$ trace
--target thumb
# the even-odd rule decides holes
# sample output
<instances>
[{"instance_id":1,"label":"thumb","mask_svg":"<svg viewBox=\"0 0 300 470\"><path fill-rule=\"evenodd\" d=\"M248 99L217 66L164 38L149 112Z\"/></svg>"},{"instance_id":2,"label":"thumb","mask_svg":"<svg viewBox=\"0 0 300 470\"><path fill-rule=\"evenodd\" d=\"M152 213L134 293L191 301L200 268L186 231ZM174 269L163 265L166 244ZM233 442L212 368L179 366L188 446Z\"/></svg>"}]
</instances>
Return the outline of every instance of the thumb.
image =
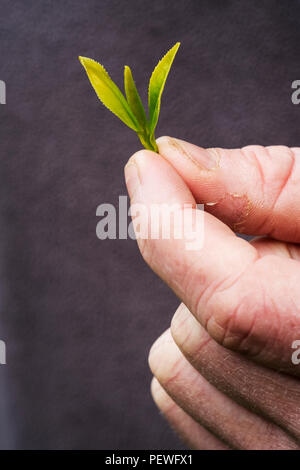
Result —
<instances>
[{"instance_id":1,"label":"thumb","mask_svg":"<svg viewBox=\"0 0 300 470\"><path fill-rule=\"evenodd\" d=\"M299 189L300 173L300 148L290 148L283 146L264 147L260 146L248 146L241 149L224 149L216 148L204 149L178 139L167 137L162 137L157 140L160 153L177 171L185 181L193 194L197 202L206 204L206 210L214 215L232 228L236 232L252 235L268 235L274 238L291 242L300 242L300 193Z\"/></svg>"},{"instance_id":2,"label":"thumb","mask_svg":"<svg viewBox=\"0 0 300 470\"><path fill-rule=\"evenodd\" d=\"M143 257L153 270L171 287L181 300L205 328L211 337L224 346L249 355L259 362L298 376L299 372L291 360L291 344L300 337L300 295L299 287L300 265L296 261L285 257L267 256L260 257L255 246L238 237L222 222L206 212L194 209L195 201L189 189L173 166L158 154L143 150L132 156L125 168L126 183L131 200L131 208L138 208L131 213L139 232L147 236L137 239ZM176 226L186 225L184 215L186 205L192 206L193 217L194 221L200 220L200 224L195 224L195 237L201 242L193 251L187 247L190 231L183 230L179 237L175 236ZM163 237L160 230L152 235L152 227L156 220L161 227L164 218L150 210L157 206L162 207L166 202L169 207L175 206L174 217L172 217L170 236Z\"/></svg>"}]
</instances>

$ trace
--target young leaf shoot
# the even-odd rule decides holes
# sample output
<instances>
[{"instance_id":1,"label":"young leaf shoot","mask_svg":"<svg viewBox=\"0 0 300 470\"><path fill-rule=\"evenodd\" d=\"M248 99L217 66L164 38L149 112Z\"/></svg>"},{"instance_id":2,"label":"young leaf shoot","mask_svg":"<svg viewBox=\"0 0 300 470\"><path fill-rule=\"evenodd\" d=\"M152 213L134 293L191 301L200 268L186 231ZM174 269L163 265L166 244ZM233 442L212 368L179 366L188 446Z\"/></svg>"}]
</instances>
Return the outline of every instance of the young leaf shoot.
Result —
<instances>
[{"instance_id":1,"label":"young leaf shoot","mask_svg":"<svg viewBox=\"0 0 300 470\"><path fill-rule=\"evenodd\" d=\"M125 65L124 74L124 85L126 98L117 86L111 79L102 65L91 59L83 57L79 58L98 97L104 105L129 127L136 132L143 146L147 149L157 152L158 150L155 138L155 131L157 124L160 110L161 98L165 83L180 43L176 43L166 54L160 61L152 73L149 84L148 99L149 112L147 117L141 99L134 82L130 68Z\"/></svg>"}]
</instances>

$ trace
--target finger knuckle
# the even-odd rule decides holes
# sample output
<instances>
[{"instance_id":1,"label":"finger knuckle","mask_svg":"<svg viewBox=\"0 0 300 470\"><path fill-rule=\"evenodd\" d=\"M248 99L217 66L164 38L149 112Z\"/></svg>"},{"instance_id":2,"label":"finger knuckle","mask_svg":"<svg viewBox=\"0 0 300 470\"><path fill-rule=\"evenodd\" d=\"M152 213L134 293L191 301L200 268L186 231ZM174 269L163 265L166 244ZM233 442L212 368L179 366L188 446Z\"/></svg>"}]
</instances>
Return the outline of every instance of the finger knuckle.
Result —
<instances>
[{"instance_id":1,"label":"finger knuckle","mask_svg":"<svg viewBox=\"0 0 300 470\"><path fill-rule=\"evenodd\" d=\"M251 274L248 273L240 277L228 287L220 289L216 289L210 299L207 308L208 313L205 327L209 334L218 342L223 346L229 349L238 350L246 354L253 356L259 355L267 345L266 335L262 333L263 319L268 309L265 291L262 285L258 282L254 285L248 282L248 278ZM272 337L276 337L275 329L277 325L273 325ZM253 290L255 290L255 303L253 300Z\"/></svg>"}]
</instances>

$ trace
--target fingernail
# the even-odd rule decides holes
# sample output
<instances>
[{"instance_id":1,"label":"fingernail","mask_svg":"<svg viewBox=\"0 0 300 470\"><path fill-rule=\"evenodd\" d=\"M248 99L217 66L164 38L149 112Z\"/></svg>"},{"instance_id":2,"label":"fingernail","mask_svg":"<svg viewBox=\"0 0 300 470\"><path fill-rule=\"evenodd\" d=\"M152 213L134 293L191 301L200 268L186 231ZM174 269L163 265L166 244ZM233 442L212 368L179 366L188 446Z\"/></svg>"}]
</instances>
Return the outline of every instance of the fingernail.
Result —
<instances>
[{"instance_id":1,"label":"fingernail","mask_svg":"<svg viewBox=\"0 0 300 470\"><path fill-rule=\"evenodd\" d=\"M212 149L205 149L186 142L181 140L169 137L158 138L157 141L159 147L159 151L162 155L166 154L167 157L170 152L177 152L182 158L186 158L191 161L201 169L206 170L211 170L216 169L219 165L219 158L217 153Z\"/></svg>"},{"instance_id":2,"label":"fingernail","mask_svg":"<svg viewBox=\"0 0 300 470\"><path fill-rule=\"evenodd\" d=\"M133 199L134 195L136 192L140 184L140 181L138 169L137 165L133 157L132 156L126 165L124 171L126 184L130 199Z\"/></svg>"}]
</instances>

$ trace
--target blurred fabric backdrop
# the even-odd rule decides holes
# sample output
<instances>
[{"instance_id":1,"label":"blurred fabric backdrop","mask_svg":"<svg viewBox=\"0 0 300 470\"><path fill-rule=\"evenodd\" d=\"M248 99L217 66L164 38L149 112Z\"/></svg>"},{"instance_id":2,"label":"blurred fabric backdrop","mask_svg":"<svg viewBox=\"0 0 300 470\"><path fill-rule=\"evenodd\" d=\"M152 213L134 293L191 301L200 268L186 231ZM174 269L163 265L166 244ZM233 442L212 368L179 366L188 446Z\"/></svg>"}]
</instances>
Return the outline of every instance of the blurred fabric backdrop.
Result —
<instances>
[{"instance_id":1,"label":"blurred fabric backdrop","mask_svg":"<svg viewBox=\"0 0 300 470\"><path fill-rule=\"evenodd\" d=\"M291 82L300 78L300 2L255 0L250 2L205 0L129 0L43 1L1 0L0 39L1 54L0 77L7 84L7 105L0 105L1 204L0 257L0 338L7 343L7 365L0 366L0 448L70 449L181 449L182 445L161 417L150 397L149 386L151 378L147 363L148 350L155 339L167 327L179 301L143 262L133 240L98 240L95 231L97 222L96 207L103 202L118 205L118 195L126 195L122 168L130 155L141 147L137 137L101 105L91 87L77 57L81 55L101 60L115 81L122 86L124 64L130 65L144 101L150 74L159 59L177 40L182 43L166 85L157 135L165 134L185 139L202 146L236 147L250 144L299 146L300 108L291 103Z\"/></svg>"}]
</instances>

